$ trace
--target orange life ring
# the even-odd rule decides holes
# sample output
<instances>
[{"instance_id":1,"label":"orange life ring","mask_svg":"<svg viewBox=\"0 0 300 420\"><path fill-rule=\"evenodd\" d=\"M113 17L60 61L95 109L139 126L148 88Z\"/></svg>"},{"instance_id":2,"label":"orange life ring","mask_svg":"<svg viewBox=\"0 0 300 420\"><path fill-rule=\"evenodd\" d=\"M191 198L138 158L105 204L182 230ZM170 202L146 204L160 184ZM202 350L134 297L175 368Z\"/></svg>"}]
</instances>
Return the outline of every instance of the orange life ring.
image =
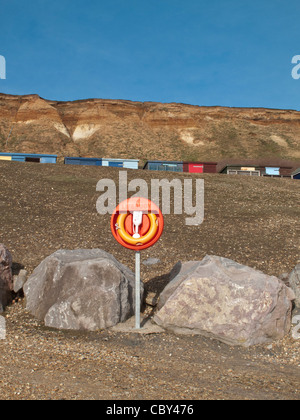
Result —
<instances>
[{"instance_id":1,"label":"orange life ring","mask_svg":"<svg viewBox=\"0 0 300 420\"><path fill-rule=\"evenodd\" d=\"M147 233L139 238L134 238L126 232L125 227L125 220L128 216L128 212L127 214L119 214L119 215L117 219L117 224L116 228L118 231L118 233L123 240L127 243L131 245L145 244L151 241L155 235L158 229L158 226L157 219L156 215L152 213L146 215L149 219L150 223L150 227Z\"/></svg>"},{"instance_id":2,"label":"orange life ring","mask_svg":"<svg viewBox=\"0 0 300 420\"><path fill-rule=\"evenodd\" d=\"M116 240L123 246L129 249L138 251L149 247L155 244L159 239L162 234L164 226L163 216L159 208L151 201L142 197L132 197L120 203L113 212L111 219L111 230ZM142 221L139 230L140 237L138 238L133 236L133 216L134 212L142 212Z\"/></svg>"}]
</instances>

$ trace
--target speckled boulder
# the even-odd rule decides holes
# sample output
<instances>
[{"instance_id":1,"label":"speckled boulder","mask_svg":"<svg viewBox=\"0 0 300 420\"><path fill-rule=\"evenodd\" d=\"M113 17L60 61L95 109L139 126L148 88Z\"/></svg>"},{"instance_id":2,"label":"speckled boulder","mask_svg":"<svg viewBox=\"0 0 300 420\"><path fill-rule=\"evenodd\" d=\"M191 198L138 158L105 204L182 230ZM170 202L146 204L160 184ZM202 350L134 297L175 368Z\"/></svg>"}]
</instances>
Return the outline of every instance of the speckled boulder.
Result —
<instances>
[{"instance_id":1,"label":"speckled boulder","mask_svg":"<svg viewBox=\"0 0 300 420\"><path fill-rule=\"evenodd\" d=\"M12 256L10 252L4 244L0 244L0 314L10 302L12 298L13 283L12 270Z\"/></svg>"},{"instance_id":2,"label":"speckled boulder","mask_svg":"<svg viewBox=\"0 0 300 420\"><path fill-rule=\"evenodd\" d=\"M134 314L134 301L133 297L135 280L133 272L119 262L111 255L100 249L84 250L60 250L49 256L37 267L24 285L24 292L26 299L26 306L27 310L41 320L44 320L46 326L62 329L83 330L96 330L110 327L126 320ZM140 289L143 293L143 284Z\"/></svg>"},{"instance_id":3,"label":"speckled boulder","mask_svg":"<svg viewBox=\"0 0 300 420\"><path fill-rule=\"evenodd\" d=\"M231 345L238 345L247 346L265 343L281 338L289 332L291 325L291 319L292 301L295 297L293 291L276 277L267 275L263 273L225 258L214 256L206 256L203 260L177 264L171 274L171 280L162 293L159 300L158 311L154 317L154 321L160 326L175 333L200 334L217 339Z\"/></svg>"}]
</instances>

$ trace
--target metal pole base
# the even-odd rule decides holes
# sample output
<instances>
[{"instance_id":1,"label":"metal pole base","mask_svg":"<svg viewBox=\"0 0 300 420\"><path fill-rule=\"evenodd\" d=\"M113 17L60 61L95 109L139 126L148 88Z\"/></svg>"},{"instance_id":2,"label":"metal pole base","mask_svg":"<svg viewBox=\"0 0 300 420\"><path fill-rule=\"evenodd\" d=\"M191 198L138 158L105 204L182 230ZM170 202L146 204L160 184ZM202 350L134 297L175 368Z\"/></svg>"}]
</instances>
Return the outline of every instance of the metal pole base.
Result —
<instances>
[{"instance_id":1,"label":"metal pole base","mask_svg":"<svg viewBox=\"0 0 300 420\"><path fill-rule=\"evenodd\" d=\"M135 326L136 330L141 328L140 321L140 251L136 251L135 258Z\"/></svg>"}]
</instances>

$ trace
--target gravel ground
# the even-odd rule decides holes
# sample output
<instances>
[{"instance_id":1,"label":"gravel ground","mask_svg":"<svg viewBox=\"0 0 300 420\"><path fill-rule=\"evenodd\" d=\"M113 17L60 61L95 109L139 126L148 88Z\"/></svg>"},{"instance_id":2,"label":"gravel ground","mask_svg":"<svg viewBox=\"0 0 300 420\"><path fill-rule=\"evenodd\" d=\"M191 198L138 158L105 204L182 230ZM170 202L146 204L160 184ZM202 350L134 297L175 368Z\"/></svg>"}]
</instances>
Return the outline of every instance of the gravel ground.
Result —
<instances>
[{"instance_id":1,"label":"gravel ground","mask_svg":"<svg viewBox=\"0 0 300 420\"><path fill-rule=\"evenodd\" d=\"M151 334L118 333L107 330L94 333L76 333L47 329L24 311L21 302L9 308L6 315L7 331L7 339L0 343L0 366L3 373L0 380L1 392L1 399L46 399L149 400L170 400L261 399L269 400L284 399L299 399L300 391L300 364L299 343L288 337L270 346L256 346L248 349L231 347L217 341L197 336L177 336L165 333Z\"/></svg>"},{"instance_id":2,"label":"gravel ground","mask_svg":"<svg viewBox=\"0 0 300 420\"><path fill-rule=\"evenodd\" d=\"M256 346L249 348L231 347L217 341L198 336L178 336L167 333L138 334L108 330L90 333L67 332L48 329L26 312L23 298L19 298L3 314L6 321L6 340L0 340L1 400L22 399L182 400L239 399L300 399L300 340L293 340L290 335L272 345ZM185 227L184 215L165 215L165 231L159 242L152 248L142 252L142 259L158 258L160 263L148 266L142 265L142 278L148 291L159 293L168 281L168 273L177 261L201 259L207 254L221 255L271 274L289 273L299 261L300 236L299 227L299 186L296 181L285 179L253 179L220 175L205 175L205 221L200 227ZM0 162L1 199L0 208L3 222L0 227L1 241L12 251L14 273L24 266L30 272L47 256L58 249L93 248L98 247L110 252L123 263L134 269L134 255L116 243L109 230L110 217L97 214L95 205L100 193L96 191L96 182L102 178L118 179L118 169L51 165L23 164ZM148 182L155 174L128 170L128 180L144 177ZM169 178L185 176L174 174L158 175Z\"/></svg>"}]
</instances>

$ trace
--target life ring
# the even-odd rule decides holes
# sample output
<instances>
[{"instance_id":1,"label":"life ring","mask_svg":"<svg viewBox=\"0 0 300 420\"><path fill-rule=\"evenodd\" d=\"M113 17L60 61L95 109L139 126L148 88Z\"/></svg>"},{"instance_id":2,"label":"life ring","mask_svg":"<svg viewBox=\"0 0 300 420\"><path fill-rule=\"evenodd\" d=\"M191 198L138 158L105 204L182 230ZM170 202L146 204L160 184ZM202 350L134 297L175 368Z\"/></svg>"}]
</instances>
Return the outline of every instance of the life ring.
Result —
<instances>
[{"instance_id":1,"label":"life ring","mask_svg":"<svg viewBox=\"0 0 300 420\"><path fill-rule=\"evenodd\" d=\"M139 251L151 247L158 241L162 234L164 227L164 220L161 210L151 201L142 197L132 197L120 203L115 209L111 218L111 230L113 235L119 244L131 250ZM139 217L136 213L140 213Z\"/></svg>"},{"instance_id":2,"label":"life ring","mask_svg":"<svg viewBox=\"0 0 300 420\"><path fill-rule=\"evenodd\" d=\"M150 223L150 227L147 233L139 238L134 238L126 232L125 227L125 221L129 214L128 213L126 214L119 214L117 221L116 229L117 229L120 236L125 242L129 244L138 246L140 244L145 244L151 241L154 237L155 236L158 229L158 224L156 215L152 213L146 215L149 219Z\"/></svg>"}]
</instances>

